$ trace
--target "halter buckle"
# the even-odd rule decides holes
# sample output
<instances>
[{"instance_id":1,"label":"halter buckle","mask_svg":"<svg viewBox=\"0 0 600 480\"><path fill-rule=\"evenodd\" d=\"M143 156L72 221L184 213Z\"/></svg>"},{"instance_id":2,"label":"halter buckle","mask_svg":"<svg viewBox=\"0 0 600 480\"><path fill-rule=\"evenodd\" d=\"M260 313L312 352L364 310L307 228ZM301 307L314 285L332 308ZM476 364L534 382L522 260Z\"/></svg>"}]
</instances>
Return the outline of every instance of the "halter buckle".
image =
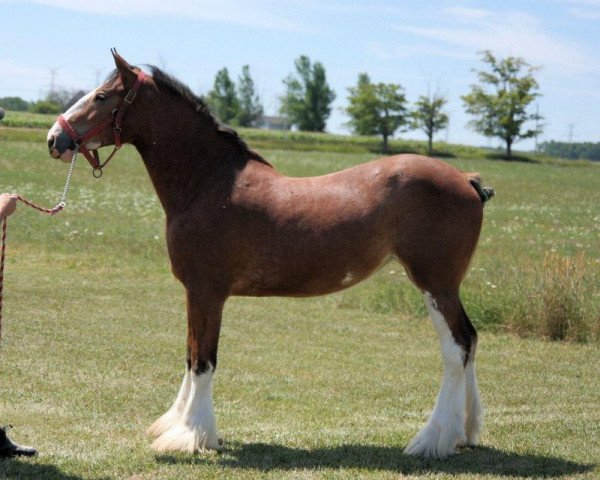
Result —
<instances>
[{"instance_id":1,"label":"halter buckle","mask_svg":"<svg viewBox=\"0 0 600 480\"><path fill-rule=\"evenodd\" d=\"M130 104L131 104L137 95L137 92L132 89L130 90L129 90L124 99L124 101Z\"/></svg>"},{"instance_id":2,"label":"halter buckle","mask_svg":"<svg viewBox=\"0 0 600 480\"><path fill-rule=\"evenodd\" d=\"M101 178L103 174L103 171L101 167L94 167L92 173L93 177L97 179Z\"/></svg>"}]
</instances>

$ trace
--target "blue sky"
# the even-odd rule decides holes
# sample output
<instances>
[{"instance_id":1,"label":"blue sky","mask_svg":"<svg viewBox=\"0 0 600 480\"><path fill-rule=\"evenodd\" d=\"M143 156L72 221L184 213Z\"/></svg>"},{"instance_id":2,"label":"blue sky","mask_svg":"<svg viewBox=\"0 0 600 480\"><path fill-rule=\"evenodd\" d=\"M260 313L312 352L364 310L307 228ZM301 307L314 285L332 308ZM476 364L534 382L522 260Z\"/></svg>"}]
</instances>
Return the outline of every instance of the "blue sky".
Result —
<instances>
[{"instance_id":1,"label":"blue sky","mask_svg":"<svg viewBox=\"0 0 600 480\"><path fill-rule=\"evenodd\" d=\"M482 67L477 52L488 48L499 56L522 56L530 63L541 67L538 78L543 95L539 100L539 109L546 119L545 133L540 139L568 140L571 127L573 141L600 141L600 0L443 1L275 0L170 0L46 0L26 1L0 0L0 96L20 96L27 99L38 99L49 89L51 69L56 69L56 85L89 90L113 67L109 49L114 46L132 64L154 64L177 76L199 94L210 90L216 71L225 66L236 79L243 65L248 63L267 112L275 115L283 88L282 79L293 70L293 61L302 53L325 64L329 83L338 95L327 128L335 133L349 133L344 126L347 88L355 84L359 72L367 71L373 81L402 84L411 103L429 90L443 92L449 99L450 128L439 137L455 143L495 146L499 143L469 131L461 99L475 79L474 68ZM425 138L414 130L398 135L403 138ZM533 141L523 141L516 148L532 149Z\"/></svg>"}]
</instances>

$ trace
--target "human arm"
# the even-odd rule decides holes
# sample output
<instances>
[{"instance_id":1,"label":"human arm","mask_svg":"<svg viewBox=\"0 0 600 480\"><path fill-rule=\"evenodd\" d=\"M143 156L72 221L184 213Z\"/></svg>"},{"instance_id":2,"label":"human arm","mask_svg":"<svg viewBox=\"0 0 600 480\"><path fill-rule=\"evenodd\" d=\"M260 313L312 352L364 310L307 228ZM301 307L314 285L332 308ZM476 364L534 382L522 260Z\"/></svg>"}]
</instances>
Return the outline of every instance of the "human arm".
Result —
<instances>
[{"instance_id":1,"label":"human arm","mask_svg":"<svg viewBox=\"0 0 600 480\"><path fill-rule=\"evenodd\" d=\"M17 203L17 194L12 194L4 193L0 195L0 221L4 220L8 216L15 212Z\"/></svg>"}]
</instances>

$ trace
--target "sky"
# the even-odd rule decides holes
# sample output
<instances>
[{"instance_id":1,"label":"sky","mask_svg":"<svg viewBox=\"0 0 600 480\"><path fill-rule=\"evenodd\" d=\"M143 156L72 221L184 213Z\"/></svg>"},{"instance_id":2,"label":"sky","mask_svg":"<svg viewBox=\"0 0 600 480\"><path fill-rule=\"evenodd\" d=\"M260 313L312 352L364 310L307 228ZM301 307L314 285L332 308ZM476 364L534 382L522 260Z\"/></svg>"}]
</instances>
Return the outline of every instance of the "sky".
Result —
<instances>
[{"instance_id":1,"label":"sky","mask_svg":"<svg viewBox=\"0 0 600 480\"><path fill-rule=\"evenodd\" d=\"M0 0L0 96L19 96L30 101L43 97L50 87L53 73L56 87L92 90L114 66L109 49L114 46L129 63L158 65L190 86L195 93L204 94L211 89L216 72L225 66L235 80L247 63L267 113L276 116L284 89L282 80L294 70L294 60L302 54L325 65L328 82L337 95L326 131L349 135L345 110L349 87L356 85L359 72L367 72L373 82L401 84L411 104L427 92L445 94L450 122L448 129L438 134L438 138L449 142L495 147L500 141L481 136L467 127L468 119L461 98L477 80L475 70L485 67L477 53L488 48L498 57L518 56L541 69L536 73L542 95L537 102L546 127L539 140L600 142L600 0L523 0L487 1L465 0L448 1L320 0L106 0ZM399 133L398 138L425 139L418 130ZM533 149L533 140L523 140L515 148L524 150Z\"/></svg>"}]
</instances>

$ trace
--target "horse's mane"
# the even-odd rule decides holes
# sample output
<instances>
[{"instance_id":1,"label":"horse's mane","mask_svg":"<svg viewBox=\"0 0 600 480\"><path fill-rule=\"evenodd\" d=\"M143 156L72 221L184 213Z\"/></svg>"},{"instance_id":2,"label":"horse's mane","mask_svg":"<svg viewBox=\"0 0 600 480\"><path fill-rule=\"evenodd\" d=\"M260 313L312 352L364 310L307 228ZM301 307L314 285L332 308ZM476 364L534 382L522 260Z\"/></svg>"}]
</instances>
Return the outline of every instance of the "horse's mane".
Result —
<instances>
[{"instance_id":1,"label":"horse's mane","mask_svg":"<svg viewBox=\"0 0 600 480\"><path fill-rule=\"evenodd\" d=\"M159 88L163 88L182 99L195 110L198 114L207 119L210 125L215 128L217 134L227 139L228 142L238 147L241 153L248 158L254 159L264 163L270 165L262 156L252 149L246 143L233 128L220 122L215 118L203 97L197 95L186 85L179 80L155 66L151 65L147 65L151 73L152 78ZM111 79L118 75L118 70L116 69L108 75L107 79Z\"/></svg>"}]
</instances>

